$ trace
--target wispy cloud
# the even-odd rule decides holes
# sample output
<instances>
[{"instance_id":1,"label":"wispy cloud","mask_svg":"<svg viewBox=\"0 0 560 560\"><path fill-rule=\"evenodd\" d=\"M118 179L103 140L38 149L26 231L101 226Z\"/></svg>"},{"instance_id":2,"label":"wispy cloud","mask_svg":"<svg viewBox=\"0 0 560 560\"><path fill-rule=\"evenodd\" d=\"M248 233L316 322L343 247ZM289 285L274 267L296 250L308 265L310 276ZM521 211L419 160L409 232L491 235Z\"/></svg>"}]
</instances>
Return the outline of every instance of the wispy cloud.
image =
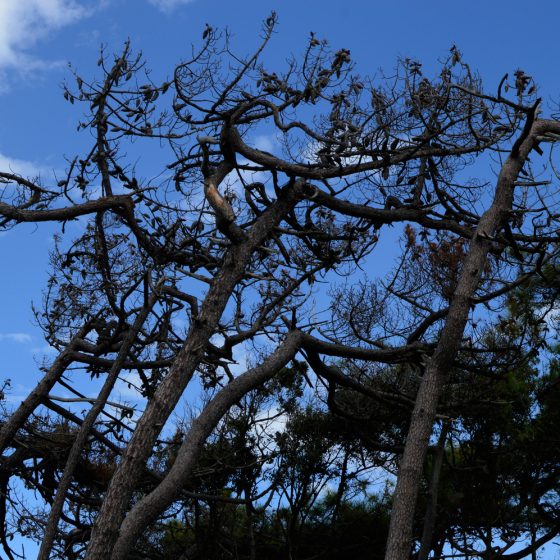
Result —
<instances>
[{"instance_id":1,"label":"wispy cloud","mask_svg":"<svg viewBox=\"0 0 560 560\"><path fill-rule=\"evenodd\" d=\"M185 5L190 3L194 0L148 0L150 4L156 7L165 13L170 13L181 5Z\"/></svg>"},{"instance_id":2,"label":"wispy cloud","mask_svg":"<svg viewBox=\"0 0 560 560\"><path fill-rule=\"evenodd\" d=\"M25 72L37 69L48 65L34 57L29 51L37 42L54 32L87 16L92 11L84 3L76 0L0 0L0 70L16 70L20 72Z\"/></svg>"},{"instance_id":3,"label":"wispy cloud","mask_svg":"<svg viewBox=\"0 0 560 560\"><path fill-rule=\"evenodd\" d=\"M46 171L45 169L30 161L13 158L2 153L0 153L0 171L17 174L27 177L35 177Z\"/></svg>"},{"instance_id":4,"label":"wispy cloud","mask_svg":"<svg viewBox=\"0 0 560 560\"><path fill-rule=\"evenodd\" d=\"M44 356L47 355L53 355L57 353L58 351L53 347L48 344L45 344L40 346L36 346L30 349L31 353L34 354L39 354Z\"/></svg>"},{"instance_id":5,"label":"wispy cloud","mask_svg":"<svg viewBox=\"0 0 560 560\"><path fill-rule=\"evenodd\" d=\"M142 383L141 379L138 373L131 372L127 372L120 376L116 384L114 393L117 400L134 401L139 401L143 400L140 390Z\"/></svg>"},{"instance_id":6,"label":"wispy cloud","mask_svg":"<svg viewBox=\"0 0 560 560\"><path fill-rule=\"evenodd\" d=\"M32 338L30 334L18 332L12 333L0 333L0 342L6 341L18 343L28 343L32 341Z\"/></svg>"},{"instance_id":7,"label":"wispy cloud","mask_svg":"<svg viewBox=\"0 0 560 560\"><path fill-rule=\"evenodd\" d=\"M288 417L286 413L282 412L277 408L273 407L259 414L256 419L257 422L254 427L254 430L264 436L274 437L275 433L283 433L286 428Z\"/></svg>"}]
</instances>

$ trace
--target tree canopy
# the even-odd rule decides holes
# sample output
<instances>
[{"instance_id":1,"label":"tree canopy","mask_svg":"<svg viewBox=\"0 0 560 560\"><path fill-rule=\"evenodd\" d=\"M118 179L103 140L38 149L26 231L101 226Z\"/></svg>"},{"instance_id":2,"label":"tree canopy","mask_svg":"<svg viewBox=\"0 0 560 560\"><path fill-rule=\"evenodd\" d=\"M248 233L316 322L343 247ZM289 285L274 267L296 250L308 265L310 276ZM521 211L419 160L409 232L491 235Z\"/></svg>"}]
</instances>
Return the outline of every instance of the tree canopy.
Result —
<instances>
[{"instance_id":1,"label":"tree canopy","mask_svg":"<svg viewBox=\"0 0 560 560\"><path fill-rule=\"evenodd\" d=\"M11 559L10 535L20 531L41 543L40 558L385 558L389 560L440 558L452 549L465 557L521 559L559 534L558 470L558 360L553 329L556 306L559 223L554 147L560 138L560 121L542 104L534 79L518 69L489 91L454 46L433 77L416 60L400 60L391 75L359 76L347 49L333 50L312 33L302 53L274 71L266 67L266 47L277 25L274 13L263 24L260 44L248 57L234 53L227 34L206 26L201 41L161 84L153 81L144 61L127 43L117 56L101 52L98 76L90 79L76 71L63 96L85 108L78 129L91 138L89 149L69 159L66 175L51 182L0 170L0 228L50 221L61 224L37 321L57 356L41 370L36 388L16 408L4 407L0 430L1 474L0 541ZM155 174L126 152L158 149L165 154L167 165ZM119 398L118 383L124 378L143 403L135 409ZM82 224L78 236L65 229L72 219ZM398 235L400 240L388 251L382 240ZM179 422L176 411L187 403L190 411ZM262 133L273 139L265 148L258 141Z\"/></svg>"}]
</instances>

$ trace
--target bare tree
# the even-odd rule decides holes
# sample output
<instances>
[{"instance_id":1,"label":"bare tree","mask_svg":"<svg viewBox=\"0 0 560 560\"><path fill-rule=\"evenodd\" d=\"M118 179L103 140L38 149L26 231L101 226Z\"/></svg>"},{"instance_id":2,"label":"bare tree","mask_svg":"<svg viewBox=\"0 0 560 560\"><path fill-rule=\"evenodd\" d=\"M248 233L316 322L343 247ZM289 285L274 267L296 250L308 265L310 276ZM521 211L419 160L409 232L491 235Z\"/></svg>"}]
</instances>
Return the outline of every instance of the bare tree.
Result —
<instances>
[{"instance_id":1,"label":"bare tree","mask_svg":"<svg viewBox=\"0 0 560 560\"><path fill-rule=\"evenodd\" d=\"M71 440L59 481L60 463L50 469L50 482L34 483L51 511L48 520L40 522L44 537L40 558L48 558L56 541L60 555L123 559L129 557L139 536L182 495L205 442L226 412L248 393L271 379L300 353L309 362L318 382L327 384L330 405L336 408L336 388L345 387L410 413L410 424L399 464L386 559L410 557L415 507L434 421L444 415L437 405L460 355L496 351L481 347L473 324L479 304L503 309L505 297L554 259L558 238L554 189L529 158L543 153L540 145L560 139L560 123L544 118L533 80L519 69L512 84L506 75L495 94L488 94L455 47L438 75L430 79L415 60L400 61L394 76L375 80L355 75L348 50L332 51L312 34L304 54L282 73L269 72L260 60L277 22L273 13L263 26L261 44L250 57L239 57L230 50L229 37L206 27L202 47L174 69L172 79L156 84L127 44L119 56L100 56L101 80L89 81L76 73L76 87L64 89L67 100L83 102L90 112L80 126L94 135L89 152L70 161L67 175L55 187L2 171L1 226L7 228L22 222L58 221L62 224L82 216L88 220L80 237L70 241L63 235L52 257L53 267L39 320L48 342L61 352L34 390L0 428L4 477L16 476L29 456L19 434L37 435L46 408L72 428L55 429ZM353 282L357 268L375 263L377 243L385 225L407 224L400 263L387 279L333 290L331 306L324 285L346 275ZM167 444L163 430L184 394L195 399L195 377L210 397L182 439L173 465L162 470L156 460L159 447ZM148 179L124 159L127 142L166 146L169 164L155 179ZM138 418L128 419L130 408L109 400L120 375L133 372L145 404ZM109 485L100 484L95 505L78 491L81 465L97 464ZM91 402L68 381L77 371L106 379L98 397ZM51 392L60 385L73 392L76 401L92 403L83 419ZM232 366L241 349L256 348L254 365L239 375ZM262 132L271 136L273 148L261 149L256 139ZM388 384L387 374L397 375L401 365L410 379ZM345 369L335 362L341 359L355 365ZM471 169L485 181L468 176Z\"/></svg>"}]
</instances>

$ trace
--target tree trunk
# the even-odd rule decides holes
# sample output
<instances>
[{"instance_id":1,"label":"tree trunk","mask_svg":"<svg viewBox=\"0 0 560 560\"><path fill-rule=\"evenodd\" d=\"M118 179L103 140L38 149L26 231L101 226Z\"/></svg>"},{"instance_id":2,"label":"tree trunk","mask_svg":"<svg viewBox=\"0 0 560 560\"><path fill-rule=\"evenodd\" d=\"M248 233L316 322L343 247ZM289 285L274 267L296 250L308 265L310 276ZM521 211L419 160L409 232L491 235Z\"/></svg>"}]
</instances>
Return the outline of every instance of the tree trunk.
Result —
<instances>
[{"instance_id":1,"label":"tree trunk","mask_svg":"<svg viewBox=\"0 0 560 560\"><path fill-rule=\"evenodd\" d=\"M52 387L55 385L72 361L71 355L75 351L76 345L88 332L92 328L87 325L78 331L78 332L54 361L49 369L41 380L33 390L22 402L16 410L6 421L2 426L0 430L0 453L2 453L10 443L17 432L24 424L37 407L47 396Z\"/></svg>"},{"instance_id":2,"label":"tree trunk","mask_svg":"<svg viewBox=\"0 0 560 560\"><path fill-rule=\"evenodd\" d=\"M303 189L303 182L296 182L285 188L274 205L263 213L249 232L246 240L238 244L233 244L226 253L220 270L216 275L205 298L198 316L192 326L185 342L165 377L157 389L138 422L137 427L123 455L122 460L112 479L102 506L93 528L91 539L86 555L89 560L105 560L110 557L136 483L142 473L155 441L191 379L203 356L209 340L216 330L219 320L236 285L242 279L253 252L262 244L272 230L295 204Z\"/></svg>"},{"instance_id":3,"label":"tree trunk","mask_svg":"<svg viewBox=\"0 0 560 560\"><path fill-rule=\"evenodd\" d=\"M206 406L190 428L178 452L176 459L168 473L153 491L138 502L123 521L119 537L115 545L111 556L111 560L125 560L129 555L131 550L142 531L178 497L190 476L206 440L225 413L246 394L269 380L297 354L301 337L300 331L291 331L285 341L260 365L239 376L219 392Z\"/></svg>"},{"instance_id":4,"label":"tree trunk","mask_svg":"<svg viewBox=\"0 0 560 560\"><path fill-rule=\"evenodd\" d=\"M502 167L498 179L493 202L480 219L464 262L463 269L449 307L447 317L434 353L427 365L421 382L412 414L404 451L399 467L396 488L394 494L385 560L407 560L411 550L415 508L426 454L433 425L440 393L459 349L471 306L471 300L479 284L491 245L491 239L501 225L507 222L512 206L515 183L529 153L535 144L530 120Z\"/></svg>"},{"instance_id":5,"label":"tree trunk","mask_svg":"<svg viewBox=\"0 0 560 560\"><path fill-rule=\"evenodd\" d=\"M428 491L428 497L420 549L417 560L427 560L431 547L437 512L437 505L439 481L441 469L445 452L445 445L449 429L449 422L445 422L440 435L436 452L433 461L432 474Z\"/></svg>"},{"instance_id":6,"label":"tree trunk","mask_svg":"<svg viewBox=\"0 0 560 560\"><path fill-rule=\"evenodd\" d=\"M120 350L96 400L87 414L80 428L70 451L51 509L38 556L38 560L48 560L57 531L59 521L66 498L66 494L72 481L75 469L86 444L90 431L106 403L122 369L123 364L127 358L138 334L157 300L157 294L153 293L149 298L145 305L138 314L133 324L122 342Z\"/></svg>"}]
</instances>

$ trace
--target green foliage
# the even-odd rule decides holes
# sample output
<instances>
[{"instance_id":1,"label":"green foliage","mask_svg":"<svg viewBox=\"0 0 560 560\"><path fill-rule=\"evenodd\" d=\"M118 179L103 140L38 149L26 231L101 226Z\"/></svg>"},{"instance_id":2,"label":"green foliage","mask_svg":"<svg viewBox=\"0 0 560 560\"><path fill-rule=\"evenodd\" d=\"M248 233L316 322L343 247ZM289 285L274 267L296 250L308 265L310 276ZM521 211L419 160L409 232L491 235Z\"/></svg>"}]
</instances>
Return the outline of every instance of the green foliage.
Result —
<instances>
[{"instance_id":1,"label":"green foliage","mask_svg":"<svg viewBox=\"0 0 560 560\"><path fill-rule=\"evenodd\" d=\"M339 509L337 517L333 520L332 514L336 499L335 494L329 493L315 505L298 535L296 543L292 543L292 550L297 549L297 558L309 558L318 557L330 560L353 558L360 560L383 558L385 541L389 523L389 505L386 500L373 497L360 501L344 503ZM192 550L194 557L215 560L230 559L233 549L238 560L251 559L251 543L247 529L248 517L244 507L227 504L223 506L200 506L196 520L190 519L188 523L172 520L166 523L162 530L156 547L161 558L172 560L177 559L187 550ZM251 522L253 526L255 558L266 560L282 560L288 557L285 539L284 522L289 513L285 510L279 510L276 515L269 515L261 509L251 514ZM216 531L215 521L218 517L222 524Z\"/></svg>"}]
</instances>

